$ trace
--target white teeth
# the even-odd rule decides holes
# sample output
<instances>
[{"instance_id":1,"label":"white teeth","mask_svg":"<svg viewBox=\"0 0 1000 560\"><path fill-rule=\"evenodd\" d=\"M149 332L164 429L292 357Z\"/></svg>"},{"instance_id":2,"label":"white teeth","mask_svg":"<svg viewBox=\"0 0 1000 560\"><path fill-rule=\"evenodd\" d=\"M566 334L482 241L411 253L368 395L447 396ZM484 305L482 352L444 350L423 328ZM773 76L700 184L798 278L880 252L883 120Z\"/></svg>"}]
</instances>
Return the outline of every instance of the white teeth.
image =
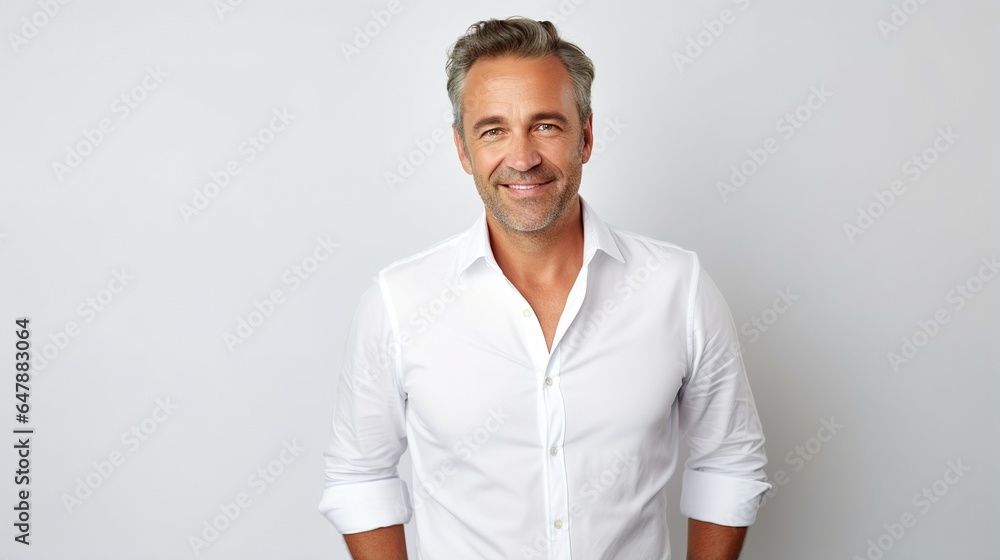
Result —
<instances>
[{"instance_id":1,"label":"white teeth","mask_svg":"<svg viewBox=\"0 0 1000 560\"><path fill-rule=\"evenodd\" d=\"M526 190L534 188L538 186L538 184L534 184L536 185L507 185L508 187L509 188L517 190Z\"/></svg>"}]
</instances>

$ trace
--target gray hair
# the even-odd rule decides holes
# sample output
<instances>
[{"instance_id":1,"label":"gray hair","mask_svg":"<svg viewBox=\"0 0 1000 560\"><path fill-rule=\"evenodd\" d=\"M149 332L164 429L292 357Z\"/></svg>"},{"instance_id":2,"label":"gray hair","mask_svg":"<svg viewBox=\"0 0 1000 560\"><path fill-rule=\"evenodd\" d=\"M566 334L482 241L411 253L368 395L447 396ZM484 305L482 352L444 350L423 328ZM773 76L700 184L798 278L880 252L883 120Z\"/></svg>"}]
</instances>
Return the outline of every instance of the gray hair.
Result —
<instances>
[{"instance_id":1,"label":"gray hair","mask_svg":"<svg viewBox=\"0 0 1000 560\"><path fill-rule=\"evenodd\" d=\"M575 93L581 124L585 123L591 112L591 86L596 72L592 60L576 45L560 38L554 25L548 21L538 21L514 15L505 20L491 19L477 22L469 27L465 34L458 39L449 51L446 66L448 94L452 105L454 124L465 143L461 110L466 76L475 61L481 57L495 57L509 55L531 58L541 58L551 55L557 56L568 70Z\"/></svg>"}]
</instances>

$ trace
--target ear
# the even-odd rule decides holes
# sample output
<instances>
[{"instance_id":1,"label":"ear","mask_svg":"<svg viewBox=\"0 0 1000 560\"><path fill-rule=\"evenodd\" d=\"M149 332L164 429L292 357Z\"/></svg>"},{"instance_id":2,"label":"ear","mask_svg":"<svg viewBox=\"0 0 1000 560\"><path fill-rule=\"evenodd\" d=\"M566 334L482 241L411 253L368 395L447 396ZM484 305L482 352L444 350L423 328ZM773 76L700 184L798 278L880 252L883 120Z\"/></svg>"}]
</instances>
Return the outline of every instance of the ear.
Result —
<instances>
[{"instance_id":1,"label":"ear","mask_svg":"<svg viewBox=\"0 0 1000 560\"><path fill-rule=\"evenodd\" d=\"M466 173L470 175L473 173L471 161L468 154L464 150L461 136L453 123L452 127L453 131L453 138L462 166Z\"/></svg>"},{"instance_id":2,"label":"ear","mask_svg":"<svg viewBox=\"0 0 1000 560\"><path fill-rule=\"evenodd\" d=\"M588 117L583 129L583 143L581 157L581 162L586 164L589 160L592 152L594 142L593 129L593 112Z\"/></svg>"}]
</instances>

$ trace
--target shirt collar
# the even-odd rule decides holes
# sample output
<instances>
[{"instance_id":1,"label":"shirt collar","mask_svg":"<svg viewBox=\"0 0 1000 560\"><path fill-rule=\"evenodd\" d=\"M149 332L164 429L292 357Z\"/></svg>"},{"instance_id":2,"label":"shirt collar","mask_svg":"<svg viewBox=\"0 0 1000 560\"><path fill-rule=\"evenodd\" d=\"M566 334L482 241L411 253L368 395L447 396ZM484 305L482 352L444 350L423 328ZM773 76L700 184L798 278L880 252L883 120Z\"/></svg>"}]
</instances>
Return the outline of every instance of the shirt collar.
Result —
<instances>
[{"instance_id":1,"label":"shirt collar","mask_svg":"<svg viewBox=\"0 0 1000 560\"><path fill-rule=\"evenodd\" d=\"M624 258L607 223L602 220L584 199L580 196L584 239L583 255L585 267L599 249L624 264ZM458 267L459 276L478 259L484 258L491 267L499 271L499 266L496 262L489 241L488 227L485 208L469 230L459 254Z\"/></svg>"}]
</instances>

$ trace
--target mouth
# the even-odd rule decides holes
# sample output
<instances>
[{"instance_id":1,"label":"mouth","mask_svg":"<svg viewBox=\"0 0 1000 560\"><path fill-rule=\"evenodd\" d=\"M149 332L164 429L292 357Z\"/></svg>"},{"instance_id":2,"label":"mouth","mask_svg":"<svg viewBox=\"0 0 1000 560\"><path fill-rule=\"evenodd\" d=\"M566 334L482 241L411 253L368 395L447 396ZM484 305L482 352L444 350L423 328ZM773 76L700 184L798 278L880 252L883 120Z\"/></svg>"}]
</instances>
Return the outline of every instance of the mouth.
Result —
<instances>
[{"instance_id":1,"label":"mouth","mask_svg":"<svg viewBox=\"0 0 1000 560\"><path fill-rule=\"evenodd\" d=\"M501 184L501 186L506 188L509 190L517 192L531 192L539 190L543 187L552 183L552 180L541 183L523 183Z\"/></svg>"}]
</instances>

